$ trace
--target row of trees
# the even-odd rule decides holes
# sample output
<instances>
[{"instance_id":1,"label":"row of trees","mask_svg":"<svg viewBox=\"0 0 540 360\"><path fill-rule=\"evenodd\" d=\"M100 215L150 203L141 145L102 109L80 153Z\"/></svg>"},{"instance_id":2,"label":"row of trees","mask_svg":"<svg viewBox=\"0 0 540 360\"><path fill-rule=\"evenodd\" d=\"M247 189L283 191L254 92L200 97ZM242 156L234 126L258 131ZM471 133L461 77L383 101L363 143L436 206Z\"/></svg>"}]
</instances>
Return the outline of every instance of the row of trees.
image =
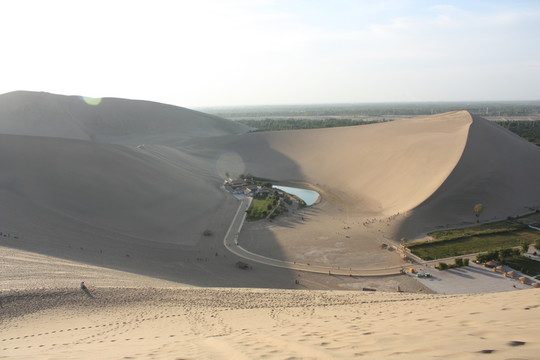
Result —
<instances>
[{"instance_id":1,"label":"row of trees","mask_svg":"<svg viewBox=\"0 0 540 360\"><path fill-rule=\"evenodd\" d=\"M300 119L296 118L280 119L275 119L268 118L259 120L257 119L245 120L239 120L238 122L256 129L255 131L268 131L285 130L302 129L325 128L362 125L385 121L387 120L377 121L370 121L351 119L332 118L322 119Z\"/></svg>"},{"instance_id":2,"label":"row of trees","mask_svg":"<svg viewBox=\"0 0 540 360\"><path fill-rule=\"evenodd\" d=\"M295 105L244 106L243 107L209 108L203 109L204 112L231 119L261 117L314 116L359 116L412 115L427 115L458 110L467 110L474 114L486 116L523 116L538 115L540 111L540 101L514 101L512 102L447 102L399 103L383 103L333 104Z\"/></svg>"},{"instance_id":3,"label":"row of trees","mask_svg":"<svg viewBox=\"0 0 540 360\"><path fill-rule=\"evenodd\" d=\"M454 264L449 264L442 262L439 263L437 267L440 270L445 270L447 269L461 267L470 265L469 264L469 259L467 258L455 258L454 260Z\"/></svg>"},{"instance_id":4,"label":"row of trees","mask_svg":"<svg viewBox=\"0 0 540 360\"><path fill-rule=\"evenodd\" d=\"M539 146L540 146L540 121L506 121L502 122L496 122L501 126L513 132L523 138Z\"/></svg>"},{"instance_id":5,"label":"row of trees","mask_svg":"<svg viewBox=\"0 0 540 360\"><path fill-rule=\"evenodd\" d=\"M492 260L502 262L506 259L511 257L515 257L527 252L529 248L530 244L529 240L523 239L520 244L520 248L508 248L496 250L489 251L486 253L477 255L477 261L482 263L487 262ZM536 239L534 243L536 250L540 249L540 239Z\"/></svg>"}]
</instances>

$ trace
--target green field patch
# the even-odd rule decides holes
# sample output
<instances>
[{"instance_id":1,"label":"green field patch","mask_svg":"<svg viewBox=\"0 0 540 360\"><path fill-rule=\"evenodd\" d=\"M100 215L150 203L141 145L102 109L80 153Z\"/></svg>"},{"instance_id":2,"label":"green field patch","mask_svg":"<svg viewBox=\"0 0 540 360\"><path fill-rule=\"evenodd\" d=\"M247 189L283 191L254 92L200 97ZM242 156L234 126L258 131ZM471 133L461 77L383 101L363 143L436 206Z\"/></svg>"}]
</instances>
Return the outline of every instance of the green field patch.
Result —
<instances>
[{"instance_id":1,"label":"green field patch","mask_svg":"<svg viewBox=\"0 0 540 360\"><path fill-rule=\"evenodd\" d=\"M520 246L524 240L532 244L540 238L540 232L530 228L525 224L538 220L540 214L536 213L514 220L508 220L485 224L469 228L437 231L428 234L434 240L409 244L407 246L413 254L425 260L433 260L482 252L504 248L510 248Z\"/></svg>"},{"instance_id":2,"label":"green field patch","mask_svg":"<svg viewBox=\"0 0 540 360\"><path fill-rule=\"evenodd\" d=\"M516 234L502 233L500 234L493 234L481 236L464 237L458 239L420 243L407 245L411 252L425 260L432 260L464 255L502 248L520 246L520 238L515 238Z\"/></svg>"},{"instance_id":3,"label":"green field patch","mask_svg":"<svg viewBox=\"0 0 540 360\"><path fill-rule=\"evenodd\" d=\"M528 226L520 222L510 221L501 221L499 222L484 224L469 228L437 231L427 234L437 241L452 240L460 239L468 237L477 236L496 234L509 233L529 228Z\"/></svg>"},{"instance_id":4,"label":"green field patch","mask_svg":"<svg viewBox=\"0 0 540 360\"><path fill-rule=\"evenodd\" d=\"M247 212L247 217L246 217L248 221L254 221L262 219L269 215L277 204L278 199L274 196L270 196L264 199L253 199L251 204ZM276 204L273 203L276 202Z\"/></svg>"}]
</instances>

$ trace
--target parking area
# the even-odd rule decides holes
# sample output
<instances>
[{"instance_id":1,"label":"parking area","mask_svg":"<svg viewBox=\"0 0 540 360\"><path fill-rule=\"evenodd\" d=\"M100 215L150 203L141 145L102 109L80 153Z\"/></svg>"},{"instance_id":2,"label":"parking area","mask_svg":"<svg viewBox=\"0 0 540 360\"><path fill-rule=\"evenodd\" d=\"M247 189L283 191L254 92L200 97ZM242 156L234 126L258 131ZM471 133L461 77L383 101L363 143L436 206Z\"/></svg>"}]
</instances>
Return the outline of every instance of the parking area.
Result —
<instances>
[{"instance_id":1,"label":"parking area","mask_svg":"<svg viewBox=\"0 0 540 360\"><path fill-rule=\"evenodd\" d=\"M493 271L492 269L481 266L471 262L469 266L459 268L440 271L432 267L428 267L420 271L423 273L429 273L432 277L418 278L416 279L437 293L444 294L489 293L510 291L531 288L531 285L522 284L517 278L515 279L504 277L502 273ZM408 275L415 276L413 273Z\"/></svg>"}]
</instances>

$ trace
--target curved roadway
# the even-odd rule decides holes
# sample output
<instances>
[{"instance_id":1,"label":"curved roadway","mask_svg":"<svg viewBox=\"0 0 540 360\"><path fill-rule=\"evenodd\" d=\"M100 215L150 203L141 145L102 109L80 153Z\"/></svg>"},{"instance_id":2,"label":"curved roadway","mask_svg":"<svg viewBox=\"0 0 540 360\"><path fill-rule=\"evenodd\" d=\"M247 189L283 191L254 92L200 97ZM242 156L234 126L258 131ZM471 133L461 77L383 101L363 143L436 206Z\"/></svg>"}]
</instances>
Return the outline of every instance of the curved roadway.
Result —
<instances>
[{"instance_id":1,"label":"curved roadway","mask_svg":"<svg viewBox=\"0 0 540 360\"><path fill-rule=\"evenodd\" d=\"M238 256L251 261L267 265L283 268L316 273L349 276L383 276L400 274L404 266L396 266L384 268L368 269L346 268L318 266L274 259L253 253L241 247L238 243L238 237L246 217L246 211L251 204L252 198L240 199L240 205L224 238L224 246L230 251Z\"/></svg>"}]
</instances>

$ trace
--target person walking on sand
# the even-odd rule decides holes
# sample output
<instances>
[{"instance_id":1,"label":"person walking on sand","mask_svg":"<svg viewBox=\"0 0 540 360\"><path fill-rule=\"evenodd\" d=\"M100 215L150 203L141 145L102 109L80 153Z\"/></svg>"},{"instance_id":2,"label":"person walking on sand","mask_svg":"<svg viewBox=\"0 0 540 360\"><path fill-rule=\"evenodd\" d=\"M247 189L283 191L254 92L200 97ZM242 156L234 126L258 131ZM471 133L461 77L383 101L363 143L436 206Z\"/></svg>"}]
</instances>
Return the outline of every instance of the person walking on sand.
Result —
<instances>
[{"instance_id":1,"label":"person walking on sand","mask_svg":"<svg viewBox=\"0 0 540 360\"><path fill-rule=\"evenodd\" d=\"M86 286L83 280L80 284L80 288L84 290L88 288Z\"/></svg>"}]
</instances>

